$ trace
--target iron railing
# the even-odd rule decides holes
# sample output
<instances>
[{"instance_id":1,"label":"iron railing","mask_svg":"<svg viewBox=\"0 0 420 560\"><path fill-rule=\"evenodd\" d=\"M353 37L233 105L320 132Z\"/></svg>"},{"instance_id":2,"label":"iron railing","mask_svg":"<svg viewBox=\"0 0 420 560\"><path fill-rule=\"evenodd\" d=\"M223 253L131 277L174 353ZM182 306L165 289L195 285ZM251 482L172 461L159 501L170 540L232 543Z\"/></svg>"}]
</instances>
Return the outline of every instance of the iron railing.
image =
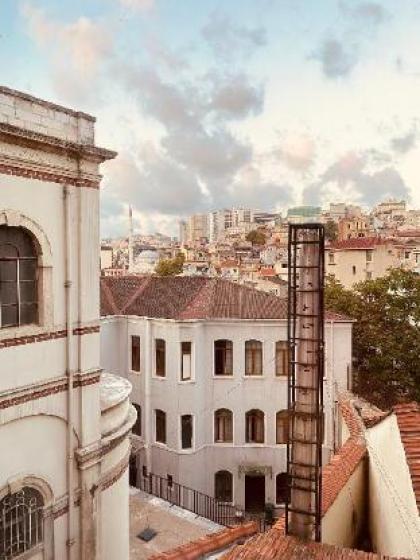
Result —
<instances>
[{"instance_id":1,"label":"iron railing","mask_svg":"<svg viewBox=\"0 0 420 560\"><path fill-rule=\"evenodd\" d=\"M191 512L198 516L208 519L220 525L230 527L248 521L256 521L260 531L266 531L272 524L268 522L263 514L252 514L234 506L234 505L219 500L196 490L173 481L171 477L167 478L151 473L147 473L141 472L137 478L137 486L140 490L164 500L174 505Z\"/></svg>"}]
</instances>

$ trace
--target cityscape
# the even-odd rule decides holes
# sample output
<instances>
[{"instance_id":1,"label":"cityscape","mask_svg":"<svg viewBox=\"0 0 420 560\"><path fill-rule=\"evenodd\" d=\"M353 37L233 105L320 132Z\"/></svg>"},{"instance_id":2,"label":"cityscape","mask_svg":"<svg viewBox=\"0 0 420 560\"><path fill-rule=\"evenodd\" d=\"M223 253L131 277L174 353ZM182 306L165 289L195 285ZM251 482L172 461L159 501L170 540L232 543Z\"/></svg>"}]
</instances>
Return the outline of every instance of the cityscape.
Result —
<instances>
[{"instance_id":1,"label":"cityscape","mask_svg":"<svg viewBox=\"0 0 420 560\"><path fill-rule=\"evenodd\" d=\"M418 45L420 12L416 2L322 0L318 3L235 0L229 3L156 0L62 0L4 0L0 5L0 437L0 560L420 560L420 202L418 186L418 62L412 53Z\"/></svg>"}]
</instances>

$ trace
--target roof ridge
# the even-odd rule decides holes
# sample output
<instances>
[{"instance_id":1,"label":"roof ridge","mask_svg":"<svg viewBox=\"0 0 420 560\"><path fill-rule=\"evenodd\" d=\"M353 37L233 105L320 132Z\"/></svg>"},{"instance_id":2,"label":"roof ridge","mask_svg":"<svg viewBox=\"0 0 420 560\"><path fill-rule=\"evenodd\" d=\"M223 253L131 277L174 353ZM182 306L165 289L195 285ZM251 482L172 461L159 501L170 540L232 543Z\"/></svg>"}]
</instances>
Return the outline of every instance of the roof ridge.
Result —
<instances>
[{"instance_id":1,"label":"roof ridge","mask_svg":"<svg viewBox=\"0 0 420 560\"><path fill-rule=\"evenodd\" d=\"M104 294L106 298L108 303L113 311L114 314L118 314L118 309L117 307L111 290L104 278L100 278L100 284L103 288Z\"/></svg>"},{"instance_id":2,"label":"roof ridge","mask_svg":"<svg viewBox=\"0 0 420 560\"><path fill-rule=\"evenodd\" d=\"M122 307L119 314L123 314L125 310L129 307L146 288L150 283L152 278L152 276L148 276L144 282L140 282L140 286L136 289L134 291L132 295L125 303ZM143 277L139 277L140 281Z\"/></svg>"}]
</instances>

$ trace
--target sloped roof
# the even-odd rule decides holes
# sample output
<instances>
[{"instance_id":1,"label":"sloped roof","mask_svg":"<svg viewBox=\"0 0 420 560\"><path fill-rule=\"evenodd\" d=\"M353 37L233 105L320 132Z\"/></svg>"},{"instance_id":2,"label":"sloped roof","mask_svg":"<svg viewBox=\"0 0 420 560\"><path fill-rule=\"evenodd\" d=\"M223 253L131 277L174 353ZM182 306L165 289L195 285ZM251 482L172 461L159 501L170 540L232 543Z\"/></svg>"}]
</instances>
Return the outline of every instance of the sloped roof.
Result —
<instances>
[{"instance_id":1,"label":"sloped roof","mask_svg":"<svg viewBox=\"0 0 420 560\"><path fill-rule=\"evenodd\" d=\"M420 513L420 405L416 402L400 404L393 407L393 410L396 414L402 442L404 447L407 461L408 464L417 505Z\"/></svg>"},{"instance_id":2,"label":"sloped roof","mask_svg":"<svg viewBox=\"0 0 420 560\"><path fill-rule=\"evenodd\" d=\"M218 278L194 277L122 276L124 277L101 277L101 315L132 315L179 320L210 319L283 319L287 319L287 301L274 295ZM325 315L326 320L338 320L349 321L349 318L328 311Z\"/></svg>"},{"instance_id":3,"label":"sloped roof","mask_svg":"<svg viewBox=\"0 0 420 560\"><path fill-rule=\"evenodd\" d=\"M361 250L372 249L379 245L384 245L390 242L380 237L362 237L360 238L353 238L340 241L336 241L331 243L326 249L347 250Z\"/></svg>"}]
</instances>

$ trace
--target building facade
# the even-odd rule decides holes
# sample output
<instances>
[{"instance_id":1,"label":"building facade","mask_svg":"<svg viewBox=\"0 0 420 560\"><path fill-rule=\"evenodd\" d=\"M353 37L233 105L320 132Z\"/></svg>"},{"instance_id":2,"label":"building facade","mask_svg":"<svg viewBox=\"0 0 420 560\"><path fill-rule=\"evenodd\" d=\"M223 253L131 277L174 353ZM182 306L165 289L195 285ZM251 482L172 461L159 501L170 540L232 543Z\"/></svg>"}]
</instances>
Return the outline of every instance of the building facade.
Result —
<instances>
[{"instance_id":1,"label":"building facade","mask_svg":"<svg viewBox=\"0 0 420 560\"><path fill-rule=\"evenodd\" d=\"M65 559L101 560L128 559L128 485L129 433L135 420L135 411L129 404L130 383L111 375L102 375L99 365L99 181L99 164L114 157L116 153L96 147L94 143L94 118L1 86L0 91L0 295L0 443L3 450L0 459L0 558L7 560L17 557L40 560Z\"/></svg>"},{"instance_id":2,"label":"building facade","mask_svg":"<svg viewBox=\"0 0 420 560\"><path fill-rule=\"evenodd\" d=\"M170 474L174 481L249 510L260 509L268 502L281 506L285 498L287 415L287 375L288 367L286 302L275 296L219 279L177 277L140 279L102 279L101 363L106 370L127 378L133 385L132 399L141 420L135 431L141 444L136 467L165 477ZM328 314L325 326L326 352L324 455L327 461L333 448L336 428L335 392L349 388L351 373L351 320Z\"/></svg>"}]
</instances>

